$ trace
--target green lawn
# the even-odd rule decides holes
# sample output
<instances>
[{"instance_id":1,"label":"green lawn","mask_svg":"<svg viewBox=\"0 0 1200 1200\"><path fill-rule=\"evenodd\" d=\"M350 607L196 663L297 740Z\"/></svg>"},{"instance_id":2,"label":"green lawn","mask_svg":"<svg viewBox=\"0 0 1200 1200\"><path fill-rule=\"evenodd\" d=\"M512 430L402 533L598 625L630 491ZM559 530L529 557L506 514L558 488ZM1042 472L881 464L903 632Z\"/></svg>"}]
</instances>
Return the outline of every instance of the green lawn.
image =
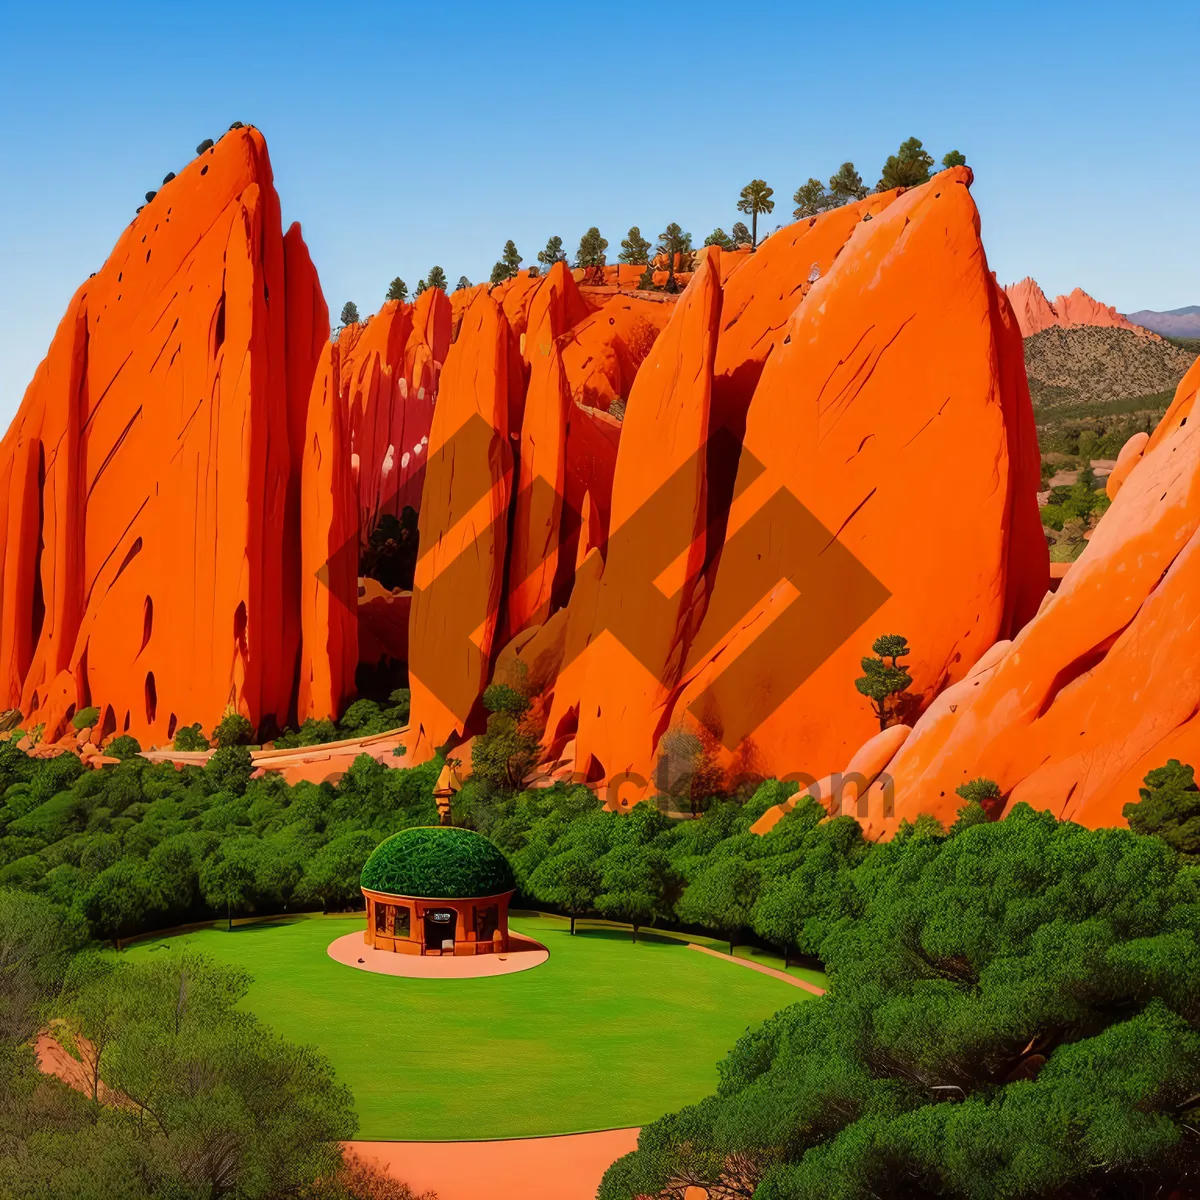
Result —
<instances>
[{"instance_id":1,"label":"green lawn","mask_svg":"<svg viewBox=\"0 0 1200 1200\"><path fill-rule=\"evenodd\" d=\"M786 1005L813 1000L809 993L770 977L687 949L684 941L644 932L634 946L627 930L591 925L573 939L561 918L530 913L511 920L511 926L548 946L550 959L538 968L507 976L466 980L413 980L355 971L330 960L325 948L336 937L361 926L362 918L303 918L212 928L136 943L126 953L141 958L180 942L247 969L256 979L246 1002L263 1020L291 1039L320 1046L355 1095L362 1138L410 1140L473 1139L544 1135L642 1124L712 1092L717 1080L716 1063L745 1030Z\"/></svg>"}]
</instances>

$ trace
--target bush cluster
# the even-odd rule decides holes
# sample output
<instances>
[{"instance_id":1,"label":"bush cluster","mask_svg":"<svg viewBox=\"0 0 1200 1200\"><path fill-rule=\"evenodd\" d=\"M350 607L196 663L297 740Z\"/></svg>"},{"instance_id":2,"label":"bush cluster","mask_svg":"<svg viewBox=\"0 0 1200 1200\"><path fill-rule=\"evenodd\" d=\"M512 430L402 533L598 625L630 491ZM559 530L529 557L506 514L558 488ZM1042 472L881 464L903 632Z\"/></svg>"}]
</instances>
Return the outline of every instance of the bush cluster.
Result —
<instances>
[{"instance_id":1,"label":"bush cluster","mask_svg":"<svg viewBox=\"0 0 1200 1200\"><path fill-rule=\"evenodd\" d=\"M30 758L10 742L0 744L0 886L15 886L44 896L70 911L73 921L99 938L113 939L219 914L226 916L299 907L343 908L360 904L359 872L375 845L401 828L438 822L432 792L441 764L437 760L413 770L392 770L362 754L338 785L301 783L291 787L275 774L251 780L250 752L241 744L222 745L204 768L153 764L136 754L100 771L85 769L73 754L51 759Z\"/></svg>"}]
</instances>

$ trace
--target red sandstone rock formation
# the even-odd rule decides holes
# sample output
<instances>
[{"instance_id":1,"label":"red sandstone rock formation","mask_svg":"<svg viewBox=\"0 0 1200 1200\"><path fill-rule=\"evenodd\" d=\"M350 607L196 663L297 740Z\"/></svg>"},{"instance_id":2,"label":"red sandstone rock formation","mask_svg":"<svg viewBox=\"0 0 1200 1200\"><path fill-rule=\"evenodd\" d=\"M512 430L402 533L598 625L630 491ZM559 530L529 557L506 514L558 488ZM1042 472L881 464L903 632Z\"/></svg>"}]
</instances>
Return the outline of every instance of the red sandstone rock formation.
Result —
<instances>
[{"instance_id":1,"label":"red sandstone rock formation","mask_svg":"<svg viewBox=\"0 0 1200 1200\"><path fill-rule=\"evenodd\" d=\"M356 326L348 347L345 329L340 336L342 403L348 415L348 437L354 465L360 528L364 540L380 517L387 513L398 517L405 505L418 509L426 450L441 369L450 345L453 313L449 298L438 288L424 291L414 305L390 301L364 325Z\"/></svg>"},{"instance_id":2,"label":"red sandstone rock formation","mask_svg":"<svg viewBox=\"0 0 1200 1200\"><path fill-rule=\"evenodd\" d=\"M567 613L546 645L562 649L545 731L549 759L573 740L579 774L597 782L620 783L623 804L650 789L662 764L765 775L802 771L818 776L843 766L871 730L872 714L852 685L874 636L895 628L914 642L914 711L967 672L997 638L1009 636L1033 615L1047 587L1046 549L1036 512L1038 458L1017 322L985 263L966 169L956 169L911 192L880 195L778 235L720 284L721 257L712 250L634 380L617 453L608 542L581 559ZM913 484L935 476L942 482L933 491ZM717 487L729 498L722 507L709 499Z\"/></svg>"},{"instance_id":3,"label":"red sandstone rock formation","mask_svg":"<svg viewBox=\"0 0 1200 1200\"><path fill-rule=\"evenodd\" d=\"M565 263L556 263L529 294L522 348L529 372L519 443L517 488L513 501L512 541L509 550L509 585L505 611L506 640L531 624L539 624L549 616L554 599L569 591L575 556L565 558L560 569L559 546L563 536L563 501L565 493L567 426L571 399L557 339L588 315Z\"/></svg>"},{"instance_id":4,"label":"red sandstone rock formation","mask_svg":"<svg viewBox=\"0 0 1200 1200\"><path fill-rule=\"evenodd\" d=\"M431 432L419 523L421 552L417 565L410 621L409 656L412 714L407 763L425 762L448 740L462 736L491 671L502 604L508 513L512 484L512 454L508 434L511 330L501 308L490 294L480 293L465 311L459 335L447 356Z\"/></svg>"},{"instance_id":5,"label":"red sandstone rock formation","mask_svg":"<svg viewBox=\"0 0 1200 1200\"><path fill-rule=\"evenodd\" d=\"M357 595L357 517L348 441L344 432L345 415L338 391L339 365L338 345L326 343L307 408L307 425L304 433L301 482L301 522L304 532L300 575L301 597L301 656L297 703L297 721L339 714L352 699L358 657L358 606L347 604L347 598Z\"/></svg>"},{"instance_id":6,"label":"red sandstone rock formation","mask_svg":"<svg viewBox=\"0 0 1200 1200\"><path fill-rule=\"evenodd\" d=\"M1122 806L1135 799L1144 774L1173 757L1194 763L1200 759L1200 624L1191 617L1200 580L1200 429L1195 418L1200 388L1200 362L1181 381L1173 405L1147 443L1139 438L1122 461L1125 471L1114 500L1084 552L1038 614L1011 642L1000 642L967 678L938 697L886 768L895 785L894 811L884 810L881 794L869 797L868 830L875 836L890 834L900 819L927 812L949 822L962 804L954 789L981 775L999 784L1007 810L1021 801L1091 827L1122 824Z\"/></svg>"},{"instance_id":7,"label":"red sandstone rock formation","mask_svg":"<svg viewBox=\"0 0 1200 1200\"><path fill-rule=\"evenodd\" d=\"M672 313L675 306L635 296L617 295L606 301L599 310L571 328L561 347L562 360L572 400L577 404L607 411L614 400L628 398L637 372Z\"/></svg>"},{"instance_id":8,"label":"red sandstone rock formation","mask_svg":"<svg viewBox=\"0 0 1200 1200\"><path fill-rule=\"evenodd\" d=\"M310 386L328 321L315 272L296 229L284 239L266 146L257 130L231 131L164 186L124 232L103 268L78 290L0 448L0 533L4 565L0 593L0 682L6 707L17 707L53 739L73 711L94 702L103 708L102 733L129 731L145 742L167 741L179 721L213 724L231 704L257 724L284 723L295 713L301 630L301 558L309 551L300 517ZM327 637L312 612L307 625L317 641ZM329 677L327 691L345 693L346 680Z\"/></svg>"},{"instance_id":9,"label":"red sandstone rock formation","mask_svg":"<svg viewBox=\"0 0 1200 1200\"><path fill-rule=\"evenodd\" d=\"M616 463L609 539L591 639L581 679L576 756L582 773L610 778L634 771L646 772L682 671L698 599L696 591L705 559L707 498L704 449L708 435L713 366L721 302L716 249L703 253L694 280L644 363L632 389Z\"/></svg>"},{"instance_id":10,"label":"red sandstone rock formation","mask_svg":"<svg viewBox=\"0 0 1200 1200\"><path fill-rule=\"evenodd\" d=\"M752 772L824 774L842 765L870 732L872 716L852 686L862 657L879 632L899 631L912 641L915 702L923 703L966 672L991 644L1031 618L1046 588L1047 558L1036 510L1038 455L1020 345L1012 314L988 270L966 168L956 168L897 198L859 223L825 273L805 292L762 371L750 403L727 532L709 603L675 715L690 727L709 728L726 743L722 759ZM913 485L937 475L938 490ZM731 287L748 279L749 265L734 276ZM970 552L947 555L948 544Z\"/></svg>"},{"instance_id":11,"label":"red sandstone rock formation","mask_svg":"<svg viewBox=\"0 0 1200 1200\"><path fill-rule=\"evenodd\" d=\"M1123 328L1157 340L1157 335L1131 321L1112 307L1103 305L1078 287L1068 295L1059 295L1052 304L1037 283L1029 276L1017 283L1007 285L1005 291L1015 311L1022 336L1028 337L1053 326L1070 327L1080 325Z\"/></svg>"}]
</instances>

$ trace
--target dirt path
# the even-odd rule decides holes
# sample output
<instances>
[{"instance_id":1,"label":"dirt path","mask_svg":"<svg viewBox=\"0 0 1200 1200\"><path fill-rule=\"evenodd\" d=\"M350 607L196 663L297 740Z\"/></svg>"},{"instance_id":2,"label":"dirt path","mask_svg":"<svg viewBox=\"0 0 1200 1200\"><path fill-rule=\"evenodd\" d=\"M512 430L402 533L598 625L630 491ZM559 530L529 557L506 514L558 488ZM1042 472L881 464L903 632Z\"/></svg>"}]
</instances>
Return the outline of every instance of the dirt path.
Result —
<instances>
[{"instance_id":1,"label":"dirt path","mask_svg":"<svg viewBox=\"0 0 1200 1200\"><path fill-rule=\"evenodd\" d=\"M364 737L292 749L255 750L251 752L253 766L257 770L281 773L290 786L302 781L317 782L338 782L359 754L365 753L391 767L403 766L404 760L394 756L394 751L402 742L407 731L406 727ZM185 752L168 749L142 751L142 757L154 762L172 762L179 765L204 766L214 751Z\"/></svg>"},{"instance_id":2,"label":"dirt path","mask_svg":"<svg viewBox=\"0 0 1200 1200\"><path fill-rule=\"evenodd\" d=\"M417 1191L435 1190L439 1200L593 1200L602 1176L613 1161L636 1148L638 1128L631 1128L553 1137L474 1142L350 1142L345 1144L362 1158L374 1162Z\"/></svg>"},{"instance_id":3,"label":"dirt path","mask_svg":"<svg viewBox=\"0 0 1200 1200\"><path fill-rule=\"evenodd\" d=\"M825 996L825 990L800 978L774 968L745 959L740 959L701 945L689 943L687 948L715 957L778 979L793 986L798 987L816 996Z\"/></svg>"}]
</instances>

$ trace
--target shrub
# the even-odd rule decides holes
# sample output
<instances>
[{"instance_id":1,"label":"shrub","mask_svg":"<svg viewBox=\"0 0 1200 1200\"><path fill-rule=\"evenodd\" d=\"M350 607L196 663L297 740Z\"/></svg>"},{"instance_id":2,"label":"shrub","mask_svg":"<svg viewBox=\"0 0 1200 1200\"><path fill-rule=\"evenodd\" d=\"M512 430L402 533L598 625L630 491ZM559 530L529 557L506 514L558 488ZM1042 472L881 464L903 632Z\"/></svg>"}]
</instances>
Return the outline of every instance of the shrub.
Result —
<instances>
[{"instance_id":1,"label":"shrub","mask_svg":"<svg viewBox=\"0 0 1200 1200\"><path fill-rule=\"evenodd\" d=\"M90 728L95 725L99 717L99 708L92 706L83 709L76 713L72 720L72 727L78 731L81 731L86 728Z\"/></svg>"},{"instance_id":2,"label":"shrub","mask_svg":"<svg viewBox=\"0 0 1200 1200\"><path fill-rule=\"evenodd\" d=\"M221 720L214 731L213 739L220 748L235 745L246 745L250 743L253 737L254 730L249 720L238 712L229 712Z\"/></svg>"},{"instance_id":3,"label":"shrub","mask_svg":"<svg viewBox=\"0 0 1200 1200\"><path fill-rule=\"evenodd\" d=\"M104 753L108 756L117 758L122 760L140 755L142 749L139 742L130 735L121 735L108 744L104 749Z\"/></svg>"},{"instance_id":4,"label":"shrub","mask_svg":"<svg viewBox=\"0 0 1200 1200\"><path fill-rule=\"evenodd\" d=\"M173 744L176 750L188 752L203 751L210 749L210 743L202 734L200 723L197 722L191 725L182 727L177 730Z\"/></svg>"}]
</instances>

